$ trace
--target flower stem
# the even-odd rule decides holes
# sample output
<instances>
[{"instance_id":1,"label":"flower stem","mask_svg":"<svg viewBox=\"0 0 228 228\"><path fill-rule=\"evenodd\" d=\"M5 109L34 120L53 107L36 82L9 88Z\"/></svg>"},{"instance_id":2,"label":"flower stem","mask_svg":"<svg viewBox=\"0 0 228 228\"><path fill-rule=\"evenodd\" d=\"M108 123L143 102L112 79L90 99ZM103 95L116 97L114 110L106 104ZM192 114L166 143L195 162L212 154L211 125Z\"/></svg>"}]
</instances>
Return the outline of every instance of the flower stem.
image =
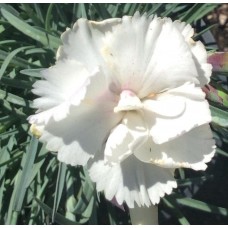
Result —
<instances>
[{"instance_id":1,"label":"flower stem","mask_svg":"<svg viewBox=\"0 0 228 228\"><path fill-rule=\"evenodd\" d=\"M129 208L130 216L132 224L133 225L158 225L158 207L153 205L149 207L140 207L136 206L135 208Z\"/></svg>"}]
</instances>

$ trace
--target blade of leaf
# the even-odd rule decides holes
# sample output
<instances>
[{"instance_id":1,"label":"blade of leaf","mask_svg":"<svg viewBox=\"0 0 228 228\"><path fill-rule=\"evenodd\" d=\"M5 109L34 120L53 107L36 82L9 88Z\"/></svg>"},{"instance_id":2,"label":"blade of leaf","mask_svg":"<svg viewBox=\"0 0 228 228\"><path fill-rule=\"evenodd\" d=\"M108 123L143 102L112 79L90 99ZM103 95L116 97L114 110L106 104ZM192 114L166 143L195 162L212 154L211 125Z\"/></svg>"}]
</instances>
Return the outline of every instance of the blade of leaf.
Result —
<instances>
[{"instance_id":1,"label":"blade of leaf","mask_svg":"<svg viewBox=\"0 0 228 228\"><path fill-rule=\"evenodd\" d=\"M39 41L41 43L45 46L55 49L59 47L61 42L60 43L60 39L43 31L39 30L36 28L31 26L22 20L20 18L13 15L7 11L3 9L1 9L1 11L3 15L10 23L10 24L23 33L28 36L35 40Z\"/></svg>"},{"instance_id":2,"label":"blade of leaf","mask_svg":"<svg viewBox=\"0 0 228 228\"><path fill-rule=\"evenodd\" d=\"M168 9L160 15L163 17L167 17L172 11L173 13L173 10L180 4L178 3L173 4L175 3L171 4L172 5L168 8L170 9Z\"/></svg>"},{"instance_id":3,"label":"blade of leaf","mask_svg":"<svg viewBox=\"0 0 228 228\"><path fill-rule=\"evenodd\" d=\"M49 33L51 29L50 28L50 23L52 16L52 12L54 5L53 3L50 3L47 11L45 22L45 28Z\"/></svg>"},{"instance_id":4,"label":"blade of leaf","mask_svg":"<svg viewBox=\"0 0 228 228\"><path fill-rule=\"evenodd\" d=\"M224 111L221 109L215 107L211 105L210 104L210 108L212 117L212 122L222 127L228 127L228 112Z\"/></svg>"},{"instance_id":5,"label":"blade of leaf","mask_svg":"<svg viewBox=\"0 0 228 228\"><path fill-rule=\"evenodd\" d=\"M0 89L0 99L5 100L11 103L19 105L25 107L32 107L32 102L24 99L25 98L20 97L16 95L12 94Z\"/></svg>"},{"instance_id":6,"label":"blade of leaf","mask_svg":"<svg viewBox=\"0 0 228 228\"><path fill-rule=\"evenodd\" d=\"M65 179L67 167L65 163L60 162L59 165L59 167L57 179L55 193L53 209L52 218L52 222L54 222L55 218L55 212L57 212L62 195L65 182Z\"/></svg>"},{"instance_id":7,"label":"blade of leaf","mask_svg":"<svg viewBox=\"0 0 228 228\"><path fill-rule=\"evenodd\" d=\"M40 78L41 76L40 72L45 69L41 68L38 68L40 69L25 69L20 71L21 74L27 75L33 77Z\"/></svg>"},{"instance_id":8,"label":"blade of leaf","mask_svg":"<svg viewBox=\"0 0 228 228\"><path fill-rule=\"evenodd\" d=\"M19 57L16 57L14 56L10 63L10 64L21 67L22 68L27 68L31 66L31 67L36 68L34 67L39 67L39 65L34 63L29 62ZM8 54L8 53L2 50L0 50L0 60L5 60L7 58Z\"/></svg>"},{"instance_id":9,"label":"blade of leaf","mask_svg":"<svg viewBox=\"0 0 228 228\"><path fill-rule=\"evenodd\" d=\"M163 197L162 200L167 207L168 208L169 208L171 213L176 217L177 217L178 220L181 225L190 225L190 224L187 219L183 214L179 208L176 202L171 198L167 196L165 197Z\"/></svg>"},{"instance_id":10,"label":"blade of leaf","mask_svg":"<svg viewBox=\"0 0 228 228\"><path fill-rule=\"evenodd\" d=\"M28 46L26 47L21 47L14 50L8 55L2 64L0 71L0 80L2 76L4 74L6 69L10 62L13 58L14 56L20 52L33 47L34 46Z\"/></svg>"},{"instance_id":11,"label":"blade of leaf","mask_svg":"<svg viewBox=\"0 0 228 228\"><path fill-rule=\"evenodd\" d=\"M58 213L55 213L55 221L61 225L79 225L84 223L82 223L74 222L66 218L62 215ZM52 215L52 209L47 205L37 198L35 198L35 199L40 206L44 211L44 212L50 216Z\"/></svg>"},{"instance_id":12,"label":"blade of leaf","mask_svg":"<svg viewBox=\"0 0 228 228\"><path fill-rule=\"evenodd\" d=\"M228 157L228 153L224 151L217 147L216 150L217 153L223 156Z\"/></svg>"},{"instance_id":13,"label":"blade of leaf","mask_svg":"<svg viewBox=\"0 0 228 228\"><path fill-rule=\"evenodd\" d=\"M228 209L220 207L215 206L201 201L189 198L177 198L176 201L180 204L184 206L190 207L195 209L210 213L216 214L224 216L228 216Z\"/></svg>"},{"instance_id":14,"label":"blade of leaf","mask_svg":"<svg viewBox=\"0 0 228 228\"><path fill-rule=\"evenodd\" d=\"M96 3L98 4L93 4L93 5L97 11L98 13L102 18L102 19L106 19L111 18L111 16L109 12L107 10L104 3Z\"/></svg>"},{"instance_id":15,"label":"blade of leaf","mask_svg":"<svg viewBox=\"0 0 228 228\"><path fill-rule=\"evenodd\" d=\"M38 144L38 140L34 137L32 137L31 142L26 152L23 157L24 159L24 165L22 162L22 170L21 174L18 178L17 182L15 184L15 190L14 188L15 193L15 197L13 203L13 210L18 212L21 210L25 194L28 186L27 187L28 180L30 176L34 162L37 151Z\"/></svg>"}]
</instances>

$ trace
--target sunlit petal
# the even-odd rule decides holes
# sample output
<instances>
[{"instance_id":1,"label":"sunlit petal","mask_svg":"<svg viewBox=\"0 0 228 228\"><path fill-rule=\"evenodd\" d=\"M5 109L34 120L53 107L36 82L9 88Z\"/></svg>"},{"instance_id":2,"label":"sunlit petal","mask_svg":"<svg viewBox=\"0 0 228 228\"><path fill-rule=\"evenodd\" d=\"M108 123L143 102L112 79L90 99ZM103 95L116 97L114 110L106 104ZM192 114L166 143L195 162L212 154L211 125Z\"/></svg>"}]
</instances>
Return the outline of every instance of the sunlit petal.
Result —
<instances>
[{"instance_id":1,"label":"sunlit petal","mask_svg":"<svg viewBox=\"0 0 228 228\"><path fill-rule=\"evenodd\" d=\"M177 187L176 183L173 177L173 169L164 169L152 164L145 163L140 161L132 155L126 159L122 162L113 166L105 165L104 161L97 159L96 161L92 161L89 166L89 171L91 178L96 184L98 191L104 191L106 198L110 200L115 196L115 197L119 205L125 201L130 208L134 207L134 203L137 203L138 206L149 206L152 204L158 204L161 198L166 194L170 194L173 188Z\"/></svg>"},{"instance_id":2,"label":"sunlit petal","mask_svg":"<svg viewBox=\"0 0 228 228\"><path fill-rule=\"evenodd\" d=\"M85 165L89 158L93 156L98 150L101 150L103 144L107 138L112 128L119 122L122 117L123 113L114 114L113 112L115 96L109 91L105 89L105 77L101 74L96 74L95 76L90 78L89 84L86 88L86 92L83 100L82 100L78 106L72 105L66 108L64 103L52 109L34 115L29 118L30 123L36 124L38 128L42 127L43 131L40 140L46 143L47 150L54 151L58 151L58 157L60 161L73 165ZM62 113L63 111L61 118L53 118ZM109 96L109 102L104 104L104 102Z\"/></svg>"},{"instance_id":3,"label":"sunlit petal","mask_svg":"<svg viewBox=\"0 0 228 228\"><path fill-rule=\"evenodd\" d=\"M162 106L160 109L160 113L151 109L145 109L145 118L149 128L150 128L150 133L155 143L161 144L168 141L180 136L185 133L196 127L211 121L211 116L208 103L205 99L205 95L200 87L196 87L192 84L186 84L178 88L170 90L161 94L154 98L155 101ZM172 106L168 105L171 99L175 101L181 101ZM167 99L167 106L164 104ZM174 115L176 111L177 115L175 117ZM166 113L163 111L166 110Z\"/></svg>"},{"instance_id":4,"label":"sunlit petal","mask_svg":"<svg viewBox=\"0 0 228 228\"><path fill-rule=\"evenodd\" d=\"M115 127L111 133L110 134L106 143L105 150L104 149L105 161L106 161L113 164L118 163L125 159L131 154L147 140L148 136L148 130L141 115L141 114L136 111L134 112L128 112L124 117L121 123Z\"/></svg>"},{"instance_id":5,"label":"sunlit petal","mask_svg":"<svg viewBox=\"0 0 228 228\"><path fill-rule=\"evenodd\" d=\"M207 166L205 163L209 162L214 155L215 151L215 144L209 125L204 125L199 127L195 128L189 132L175 139L165 143L159 145L154 143L151 138L134 152L135 156L142 161L152 163L161 167L168 168L178 168L182 167L187 168L191 168L195 170L205 170Z\"/></svg>"}]
</instances>

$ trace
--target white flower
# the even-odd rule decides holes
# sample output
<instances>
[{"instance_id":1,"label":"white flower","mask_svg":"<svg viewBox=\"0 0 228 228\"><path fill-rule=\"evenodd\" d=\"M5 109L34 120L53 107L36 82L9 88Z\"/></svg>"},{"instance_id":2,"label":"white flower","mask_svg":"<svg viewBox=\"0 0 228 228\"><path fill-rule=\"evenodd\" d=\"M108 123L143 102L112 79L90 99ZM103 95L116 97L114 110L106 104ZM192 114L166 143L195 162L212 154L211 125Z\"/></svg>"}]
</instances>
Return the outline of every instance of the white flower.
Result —
<instances>
[{"instance_id":1,"label":"white flower","mask_svg":"<svg viewBox=\"0 0 228 228\"><path fill-rule=\"evenodd\" d=\"M33 93L39 96L33 103L39 111L28 119L34 130L50 151L58 151L58 160L73 165L88 165L91 178L97 185L97 191L104 191L106 198L110 200L114 197L120 205L125 201L130 208L134 207L135 203L139 206L148 206L158 203L165 193L169 195L176 186L176 182L173 176L174 169L181 167L203 170L207 167L205 163L209 162L214 154L215 148L209 124L211 117L208 104L201 89L209 80L211 73L211 65L207 63L207 54L203 44L192 40L193 30L191 26L179 21L172 22L170 18L164 18L141 16L137 12L133 17L125 16L121 19L116 18L98 22L79 19L75 24L72 30L68 29L62 36L63 45L58 50L56 64L42 72L43 80L37 81L34 85Z\"/></svg>"}]
</instances>

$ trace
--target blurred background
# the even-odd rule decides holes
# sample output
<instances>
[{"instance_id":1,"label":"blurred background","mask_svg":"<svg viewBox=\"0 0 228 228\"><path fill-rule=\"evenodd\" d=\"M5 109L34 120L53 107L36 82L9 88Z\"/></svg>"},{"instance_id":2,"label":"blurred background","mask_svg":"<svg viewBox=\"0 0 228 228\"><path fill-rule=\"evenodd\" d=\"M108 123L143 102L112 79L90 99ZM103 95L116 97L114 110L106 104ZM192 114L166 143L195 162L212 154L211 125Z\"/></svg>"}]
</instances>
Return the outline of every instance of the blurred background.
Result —
<instances>
[{"instance_id":1,"label":"blurred background","mask_svg":"<svg viewBox=\"0 0 228 228\"><path fill-rule=\"evenodd\" d=\"M228 4L221 4L220 6L215 9L205 17L205 21L209 24L216 24L216 26L215 27L211 29L212 34L213 34L218 45L218 50L221 51L228 51Z\"/></svg>"}]
</instances>

